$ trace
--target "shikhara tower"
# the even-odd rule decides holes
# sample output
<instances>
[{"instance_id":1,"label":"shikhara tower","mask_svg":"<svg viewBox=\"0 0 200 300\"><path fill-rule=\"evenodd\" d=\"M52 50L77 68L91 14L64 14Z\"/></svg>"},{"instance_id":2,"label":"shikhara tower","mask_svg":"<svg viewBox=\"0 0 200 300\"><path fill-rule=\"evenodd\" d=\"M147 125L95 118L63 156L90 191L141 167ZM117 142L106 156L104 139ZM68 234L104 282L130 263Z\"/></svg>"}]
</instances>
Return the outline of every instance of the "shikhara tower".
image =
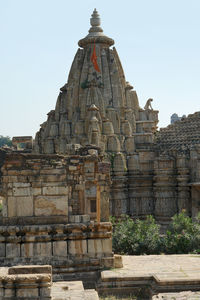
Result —
<instances>
[{"instance_id":1,"label":"shikhara tower","mask_svg":"<svg viewBox=\"0 0 200 300\"><path fill-rule=\"evenodd\" d=\"M40 130L36 135L35 144L35 152L50 154L53 153L68 153L73 145L78 145L94 144L105 151L118 152L124 152L131 155L135 149L135 136L138 131L136 122L141 119L141 110L138 103L137 95L132 86L126 81L121 63L118 55L116 49L110 47L114 44L114 40L106 36L100 26L100 18L98 13L95 9L90 20L91 27L87 36L78 42L79 47L72 64L67 83L62 88L57 100L56 109L49 112L47 122L43 123ZM156 129L155 122L148 120L148 128L145 128L151 136L152 128ZM156 121L157 114L151 110L152 119ZM91 59L96 54L96 70L94 60ZM145 119L147 119L145 112Z\"/></svg>"}]
</instances>

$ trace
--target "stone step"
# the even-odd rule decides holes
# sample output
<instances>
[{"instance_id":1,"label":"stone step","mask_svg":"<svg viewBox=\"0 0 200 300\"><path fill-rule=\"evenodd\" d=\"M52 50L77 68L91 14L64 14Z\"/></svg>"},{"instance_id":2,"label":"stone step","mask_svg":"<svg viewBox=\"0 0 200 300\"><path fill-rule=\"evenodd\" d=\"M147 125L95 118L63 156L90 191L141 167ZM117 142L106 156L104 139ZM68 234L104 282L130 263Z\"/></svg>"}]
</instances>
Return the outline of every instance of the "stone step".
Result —
<instances>
[{"instance_id":1,"label":"stone step","mask_svg":"<svg viewBox=\"0 0 200 300\"><path fill-rule=\"evenodd\" d=\"M97 292L94 290L84 290L83 285L81 281L71 281L67 282L59 282L53 283L51 293L52 300L98 300L99 298Z\"/></svg>"},{"instance_id":2,"label":"stone step","mask_svg":"<svg viewBox=\"0 0 200 300\"><path fill-rule=\"evenodd\" d=\"M132 293L136 295L141 292L146 295L156 295L160 293L177 293L185 291L200 291L200 273L199 260L200 256L190 255L152 255L148 256L124 256L123 261L124 267L120 269L107 270L101 272L101 277L97 285L97 291L101 294L128 294Z\"/></svg>"}]
</instances>

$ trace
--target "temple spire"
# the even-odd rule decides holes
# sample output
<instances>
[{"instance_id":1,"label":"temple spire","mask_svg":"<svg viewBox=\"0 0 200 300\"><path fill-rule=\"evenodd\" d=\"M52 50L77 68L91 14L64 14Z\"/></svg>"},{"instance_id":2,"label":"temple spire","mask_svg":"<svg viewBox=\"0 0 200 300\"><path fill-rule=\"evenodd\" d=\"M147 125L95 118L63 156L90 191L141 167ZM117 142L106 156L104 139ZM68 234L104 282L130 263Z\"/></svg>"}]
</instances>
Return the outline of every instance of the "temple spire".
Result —
<instances>
[{"instance_id":1,"label":"temple spire","mask_svg":"<svg viewBox=\"0 0 200 300\"><path fill-rule=\"evenodd\" d=\"M104 35L103 30L100 26L101 25L101 21L100 16L98 12L95 8L91 16L90 21L91 26L89 30L89 34L84 38L79 41L79 46L84 47L89 44L96 43L102 43L106 44L110 46L114 44L114 40Z\"/></svg>"}]
</instances>

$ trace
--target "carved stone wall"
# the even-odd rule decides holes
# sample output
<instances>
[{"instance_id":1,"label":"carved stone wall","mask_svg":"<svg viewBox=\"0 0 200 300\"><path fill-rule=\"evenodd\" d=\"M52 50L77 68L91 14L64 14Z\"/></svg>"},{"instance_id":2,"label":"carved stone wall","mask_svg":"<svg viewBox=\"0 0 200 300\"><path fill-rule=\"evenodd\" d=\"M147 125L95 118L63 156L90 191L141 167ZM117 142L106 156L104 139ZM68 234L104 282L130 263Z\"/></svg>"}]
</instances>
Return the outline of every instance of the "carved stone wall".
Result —
<instances>
[{"instance_id":1,"label":"carved stone wall","mask_svg":"<svg viewBox=\"0 0 200 300\"><path fill-rule=\"evenodd\" d=\"M89 215L92 219L96 219L96 205L97 183L100 187L101 207L101 221L107 221L109 217L109 202L110 164L105 162L103 163L98 155L98 150L90 149L87 151L94 151L95 155L86 154L88 155L75 155L68 157L56 155L43 155L23 154L14 152L6 155L2 171L2 176L1 195L3 199L3 218L0 222L8 223L17 222L37 223L41 222L54 223L66 223L72 219L72 215Z\"/></svg>"},{"instance_id":2,"label":"carved stone wall","mask_svg":"<svg viewBox=\"0 0 200 300\"><path fill-rule=\"evenodd\" d=\"M61 279L68 278L71 272L81 272L79 273L98 270L106 267L110 267L114 266L114 259L112 251L112 245L111 232L112 228L110 223L100 223L96 224L89 222L85 223L59 224L40 225L0 226L0 260L1 266L29 264L29 265L36 264L51 264L58 280L60 278Z\"/></svg>"},{"instance_id":3,"label":"carved stone wall","mask_svg":"<svg viewBox=\"0 0 200 300\"><path fill-rule=\"evenodd\" d=\"M72 271L82 273L107 267L112 267L114 263L111 234L112 226L107 222L109 217L110 164L103 161L98 148L87 147L81 149L81 153L69 156L32 154L16 152L11 152L4 155L4 161L2 171L1 197L3 198L3 215L0 219L0 264L6 266L12 264L51 264L60 279L67 278ZM100 217L97 223L97 212ZM98 204L100 204L99 210L97 211Z\"/></svg>"}]
</instances>

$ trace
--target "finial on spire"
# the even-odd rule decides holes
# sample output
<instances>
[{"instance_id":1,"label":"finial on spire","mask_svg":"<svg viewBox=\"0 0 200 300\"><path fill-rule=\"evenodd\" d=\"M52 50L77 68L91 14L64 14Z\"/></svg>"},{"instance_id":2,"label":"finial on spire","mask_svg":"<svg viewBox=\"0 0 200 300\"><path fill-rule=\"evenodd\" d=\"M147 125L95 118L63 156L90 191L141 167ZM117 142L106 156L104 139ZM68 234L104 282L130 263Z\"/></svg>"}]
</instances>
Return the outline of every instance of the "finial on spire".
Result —
<instances>
[{"instance_id":1,"label":"finial on spire","mask_svg":"<svg viewBox=\"0 0 200 300\"><path fill-rule=\"evenodd\" d=\"M96 26L100 26L101 22L100 17L97 10L95 9L97 8L95 8L92 15L91 14L90 23L92 27Z\"/></svg>"},{"instance_id":2,"label":"finial on spire","mask_svg":"<svg viewBox=\"0 0 200 300\"><path fill-rule=\"evenodd\" d=\"M92 15L91 14L90 22L91 26L92 26L89 31L90 34L92 32L95 33L93 32L98 33L102 33L103 31L101 27L100 26L101 22L100 17L97 10L95 9L97 8L95 8Z\"/></svg>"},{"instance_id":3,"label":"finial on spire","mask_svg":"<svg viewBox=\"0 0 200 300\"><path fill-rule=\"evenodd\" d=\"M94 42L98 43L102 43L106 45L106 44L110 46L114 44L114 40L104 35L102 28L100 27L101 23L101 21L100 16L98 12L95 8L91 16L90 21L91 27L89 30L89 34L84 38L79 41L79 46L83 47L89 44L93 44Z\"/></svg>"}]
</instances>

